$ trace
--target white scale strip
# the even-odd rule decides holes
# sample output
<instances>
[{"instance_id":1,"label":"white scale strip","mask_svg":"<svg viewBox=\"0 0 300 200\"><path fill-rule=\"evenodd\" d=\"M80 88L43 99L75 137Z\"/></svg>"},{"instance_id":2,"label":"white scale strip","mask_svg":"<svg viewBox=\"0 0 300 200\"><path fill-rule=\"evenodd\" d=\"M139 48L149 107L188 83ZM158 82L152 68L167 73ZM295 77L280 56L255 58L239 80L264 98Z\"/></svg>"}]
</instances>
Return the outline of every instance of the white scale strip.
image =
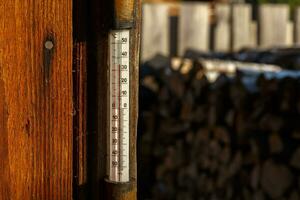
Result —
<instances>
[{"instance_id":1,"label":"white scale strip","mask_svg":"<svg viewBox=\"0 0 300 200\"><path fill-rule=\"evenodd\" d=\"M109 101L110 107L109 113L110 118L109 120L108 149L108 177L109 181L122 183L129 182L129 118L129 110L130 106L129 95L130 68L129 66L130 34L129 30L115 30L110 32L109 37L109 73L110 77L109 82L110 88Z\"/></svg>"}]
</instances>

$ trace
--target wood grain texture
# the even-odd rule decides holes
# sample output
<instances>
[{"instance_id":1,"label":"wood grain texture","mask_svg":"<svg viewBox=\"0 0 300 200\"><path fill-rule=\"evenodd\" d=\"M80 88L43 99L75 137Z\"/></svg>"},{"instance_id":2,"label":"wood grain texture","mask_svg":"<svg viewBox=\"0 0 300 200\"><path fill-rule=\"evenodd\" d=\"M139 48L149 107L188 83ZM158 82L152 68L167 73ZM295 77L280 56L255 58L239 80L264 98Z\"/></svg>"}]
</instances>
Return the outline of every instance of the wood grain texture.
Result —
<instances>
[{"instance_id":1,"label":"wood grain texture","mask_svg":"<svg viewBox=\"0 0 300 200\"><path fill-rule=\"evenodd\" d=\"M31 199L60 200L72 199L72 120L73 116L72 99L72 0L61 1L57 0L25 0L21 1L13 0L2 0L0 6L1 13L0 18L0 126L0 166L1 170L0 181L0 200L27 200Z\"/></svg>"},{"instance_id":2,"label":"wood grain texture","mask_svg":"<svg viewBox=\"0 0 300 200\"><path fill-rule=\"evenodd\" d=\"M84 0L73 0L73 92L74 112L75 112L73 120L73 180L73 200L81 200L86 199L87 191L87 184L88 180L87 173L88 169L87 156L87 150L88 146L87 141L87 2Z\"/></svg>"},{"instance_id":3,"label":"wood grain texture","mask_svg":"<svg viewBox=\"0 0 300 200\"><path fill-rule=\"evenodd\" d=\"M130 177L132 181L133 188L130 193L134 193L134 198L130 199L136 199L136 190L137 170L136 147L137 137L138 115L139 90L139 62L140 50L141 28L141 19L142 21L141 12L141 0L135 0L136 26L131 31L131 67L130 72L131 76L130 85L130 107L131 105L130 112L130 155Z\"/></svg>"},{"instance_id":4,"label":"wood grain texture","mask_svg":"<svg viewBox=\"0 0 300 200\"><path fill-rule=\"evenodd\" d=\"M192 49L202 51L209 51L209 38L210 33L209 26L209 12L210 14L209 4L203 3L199 3L189 2L181 5L180 11L179 28L179 55L183 55L187 49Z\"/></svg>"},{"instance_id":5,"label":"wood grain texture","mask_svg":"<svg viewBox=\"0 0 300 200\"><path fill-rule=\"evenodd\" d=\"M86 43L79 42L74 44L74 55L77 57L74 57L74 64L75 69L74 73L74 103L75 115L73 120L74 136L73 160L74 166L74 193L77 198L81 199L86 196L87 172L87 138L86 115L87 108L86 101L86 58Z\"/></svg>"},{"instance_id":6,"label":"wood grain texture","mask_svg":"<svg viewBox=\"0 0 300 200\"><path fill-rule=\"evenodd\" d=\"M129 24L133 22L134 8L135 0L114 0L115 4L114 11L116 19L117 24Z\"/></svg>"},{"instance_id":7,"label":"wood grain texture","mask_svg":"<svg viewBox=\"0 0 300 200\"><path fill-rule=\"evenodd\" d=\"M132 182L131 182L123 184L116 184L107 182L105 190L106 190L106 195L105 199L114 200L136 200L137 197L136 192L137 194L137 189L134 181Z\"/></svg>"}]
</instances>

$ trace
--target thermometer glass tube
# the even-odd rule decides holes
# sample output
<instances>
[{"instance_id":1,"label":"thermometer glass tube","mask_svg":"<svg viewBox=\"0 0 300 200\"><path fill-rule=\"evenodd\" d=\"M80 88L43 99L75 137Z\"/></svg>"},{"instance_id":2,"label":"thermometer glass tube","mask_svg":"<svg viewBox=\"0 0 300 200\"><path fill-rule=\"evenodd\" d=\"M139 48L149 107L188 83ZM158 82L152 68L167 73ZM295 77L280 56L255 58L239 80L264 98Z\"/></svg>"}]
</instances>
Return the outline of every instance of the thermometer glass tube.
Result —
<instances>
[{"instance_id":1,"label":"thermometer glass tube","mask_svg":"<svg viewBox=\"0 0 300 200\"><path fill-rule=\"evenodd\" d=\"M130 30L114 30L109 33L109 104L109 117L108 150L108 180L114 182L129 182L129 114L130 102L129 98L130 68L129 58L130 48Z\"/></svg>"}]
</instances>

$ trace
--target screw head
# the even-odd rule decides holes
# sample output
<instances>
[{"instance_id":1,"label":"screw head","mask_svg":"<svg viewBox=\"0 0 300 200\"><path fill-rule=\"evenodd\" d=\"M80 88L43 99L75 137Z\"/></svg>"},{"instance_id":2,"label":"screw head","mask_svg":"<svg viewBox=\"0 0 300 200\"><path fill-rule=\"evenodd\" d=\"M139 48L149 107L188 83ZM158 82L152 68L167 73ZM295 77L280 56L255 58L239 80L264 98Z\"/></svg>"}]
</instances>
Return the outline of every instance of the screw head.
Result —
<instances>
[{"instance_id":1,"label":"screw head","mask_svg":"<svg viewBox=\"0 0 300 200\"><path fill-rule=\"evenodd\" d=\"M45 43L45 47L46 49L51 50L54 46L53 42L51 41L46 41Z\"/></svg>"}]
</instances>

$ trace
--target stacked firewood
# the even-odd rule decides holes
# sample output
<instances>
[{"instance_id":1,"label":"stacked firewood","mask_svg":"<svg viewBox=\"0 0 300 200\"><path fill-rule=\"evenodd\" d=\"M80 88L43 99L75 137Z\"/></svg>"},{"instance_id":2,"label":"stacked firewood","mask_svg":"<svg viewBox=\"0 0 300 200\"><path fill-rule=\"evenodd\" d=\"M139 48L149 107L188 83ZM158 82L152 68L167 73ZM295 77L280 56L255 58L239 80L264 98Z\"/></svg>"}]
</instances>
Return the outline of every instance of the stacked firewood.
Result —
<instances>
[{"instance_id":1,"label":"stacked firewood","mask_svg":"<svg viewBox=\"0 0 300 200\"><path fill-rule=\"evenodd\" d=\"M212 58L232 60L240 61L245 62L249 62L262 63L278 65L284 67L285 69L296 70L300 70L300 48L274 48L270 49L266 49L262 50L256 49L245 49L238 52L230 53L223 53L209 52L211 53L189 50L185 53L184 57L193 59L200 58L208 58L212 59Z\"/></svg>"},{"instance_id":2,"label":"stacked firewood","mask_svg":"<svg viewBox=\"0 0 300 200\"><path fill-rule=\"evenodd\" d=\"M140 106L138 171L140 199L183 200L237 200L270 200L295 200L300 199L300 79L295 76L282 76L279 71L269 76L265 73L245 73L239 70L234 76L221 73L214 82L209 81L204 70L203 63L194 60L187 64L183 62L179 67L174 67L170 59L158 57L144 64L141 70L141 89Z\"/></svg>"}]
</instances>

